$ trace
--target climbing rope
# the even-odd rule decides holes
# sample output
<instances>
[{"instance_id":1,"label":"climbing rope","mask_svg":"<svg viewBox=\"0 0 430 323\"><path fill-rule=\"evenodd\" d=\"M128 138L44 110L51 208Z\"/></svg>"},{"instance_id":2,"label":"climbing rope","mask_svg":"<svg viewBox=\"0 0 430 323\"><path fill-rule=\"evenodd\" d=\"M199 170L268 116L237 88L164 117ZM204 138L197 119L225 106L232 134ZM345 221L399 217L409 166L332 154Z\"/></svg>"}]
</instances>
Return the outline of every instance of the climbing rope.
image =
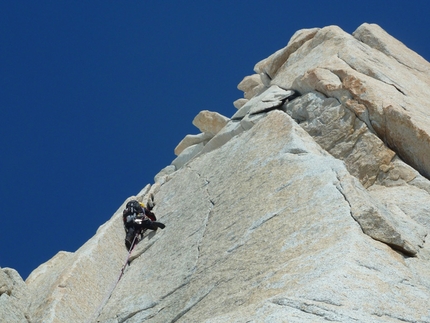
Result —
<instances>
[{"instance_id":1,"label":"climbing rope","mask_svg":"<svg viewBox=\"0 0 430 323\"><path fill-rule=\"evenodd\" d=\"M115 289L123 275L126 267L129 262L130 257L133 250L137 242L136 240L140 233L139 231L136 233L129 251L125 262L117 279L111 287L105 298L103 300L99 306L90 318L86 322L86 323L90 323L95 322L104 307L112 295Z\"/></svg>"}]
</instances>

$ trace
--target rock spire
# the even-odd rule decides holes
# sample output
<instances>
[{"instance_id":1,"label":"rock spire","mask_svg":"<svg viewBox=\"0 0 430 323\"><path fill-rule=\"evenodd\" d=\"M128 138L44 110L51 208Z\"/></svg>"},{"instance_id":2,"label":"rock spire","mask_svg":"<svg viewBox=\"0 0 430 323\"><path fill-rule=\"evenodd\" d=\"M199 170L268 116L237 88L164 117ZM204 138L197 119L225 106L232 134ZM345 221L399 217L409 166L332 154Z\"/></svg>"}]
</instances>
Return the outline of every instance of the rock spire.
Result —
<instances>
[{"instance_id":1,"label":"rock spire","mask_svg":"<svg viewBox=\"0 0 430 323\"><path fill-rule=\"evenodd\" d=\"M430 64L377 25L364 23L351 35L336 26L301 30L295 33L286 46L255 65L253 74L245 77L237 86L245 95L236 101L230 118L211 111L201 111L192 122L201 133L187 135L175 149L176 159L154 176L154 183L146 185L136 196L129 197L91 239L74 253L60 252L52 259L38 267L24 283L16 271L8 268L0 269L0 322L87 322L93 316L95 322L111 323L154 322L360 322L371 323L430 322L430 249L428 238L430 227ZM134 198L144 202L154 195L154 211L166 227L163 231L147 233L135 249L124 275L103 307L99 308L118 275L127 252L124 246L121 213L127 201Z\"/></svg>"}]
</instances>

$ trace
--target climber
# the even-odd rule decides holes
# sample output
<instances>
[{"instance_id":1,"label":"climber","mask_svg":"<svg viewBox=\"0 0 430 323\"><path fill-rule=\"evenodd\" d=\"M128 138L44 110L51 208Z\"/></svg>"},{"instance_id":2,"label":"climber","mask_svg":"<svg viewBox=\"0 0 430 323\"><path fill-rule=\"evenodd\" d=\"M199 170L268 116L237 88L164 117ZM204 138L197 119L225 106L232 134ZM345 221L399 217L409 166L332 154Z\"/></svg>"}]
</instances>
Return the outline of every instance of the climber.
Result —
<instances>
[{"instance_id":1,"label":"climber","mask_svg":"<svg viewBox=\"0 0 430 323\"><path fill-rule=\"evenodd\" d=\"M126 232L125 245L129 251L132 246L133 241L135 236L141 233L143 229L150 229L155 231L159 228L164 229L165 227L164 223L157 222L155 214L151 210L153 209L148 204L148 208L142 203L136 200L132 200L127 203L124 211L123 212L123 219L124 227Z\"/></svg>"}]
</instances>

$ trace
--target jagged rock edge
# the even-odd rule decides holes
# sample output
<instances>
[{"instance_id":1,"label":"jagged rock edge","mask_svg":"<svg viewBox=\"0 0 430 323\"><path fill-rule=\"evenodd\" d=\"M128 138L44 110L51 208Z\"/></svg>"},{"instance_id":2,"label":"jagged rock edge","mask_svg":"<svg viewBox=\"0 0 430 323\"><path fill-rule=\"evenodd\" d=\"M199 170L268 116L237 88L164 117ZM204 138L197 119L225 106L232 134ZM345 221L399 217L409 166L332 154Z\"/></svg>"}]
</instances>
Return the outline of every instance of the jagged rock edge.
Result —
<instances>
[{"instance_id":1,"label":"jagged rock edge","mask_svg":"<svg viewBox=\"0 0 430 323\"><path fill-rule=\"evenodd\" d=\"M365 101L362 100L347 89L346 89L353 99L366 107L366 113L364 113L368 120L366 120L363 116L358 114L346 104L342 105L347 108L356 115L356 117L365 123L370 131L377 136L391 149L399 156L399 152L394 145L389 145L386 137L381 135L373 128L372 123L373 121L369 112L369 109ZM375 80L391 86L404 96L407 96L404 91L400 89L400 87L392 83L388 83L380 78L365 74L359 71L346 61L338 54L337 58L341 60L354 71L360 74L371 78ZM401 62L395 57L391 55L388 55L384 52L378 49L367 44L360 39L356 37L353 32L352 36L358 41L364 45L376 50L385 56L391 58L395 60L399 63L409 68L413 69L413 68ZM292 54L298 50L305 44L310 41L315 37L316 32L315 34L304 42L291 53L288 56L284 62L280 66L286 63ZM324 68L338 76L340 80L342 80L341 76L333 70L326 68ZM319 92L328 98L335 98L340 102L338 99L332 96L327 96L326 94ZM273 79L278 72L278 69L272 77ZM415 169L415 167L407 162L407 164ZM288 45L284 48L278 51L285 50ZM289 90L298 91L293 88ZM304 75L300 75L298 79L302 77ZM388 133L384 129L384 134ZM388 127L385 123L385 129ZM259 64L257 62L256 66Z\"/></svg>"},{"instance_id":2,"label":"jagged rock edge","mask_svg":"<svg viewBox=\"0 0 430 323\"><path fill-rule=\"evenodd\" d=\"M359 220L355 217L351 210L350 214L354 220L358 223L364 234L368 235L370 237L375 240L383 243L405 254L405 256L416 256L417 252L409 248L405 248L399 245L394 245L382 240L375 237L368 233L363 229L362 225ZM254 115L262 114L264 119L266 112L274 110L279 110L285 113L282 107L285 103L290 102L289 97L285 97L287 98L282 99L280 104L276 105L253 114ZM351 209L351 205L349 201L346 196L338 186L335 186L344 197ZM369 128L367 123L362 120L354 111L350 111L359 119L364 122L371 132L375 134L374 130ZM238 248L246 242L240 241L243 243L239 243L228 250L232 251ZM294 99L300 96L300 93L296 90L290 89L295 93L291 95ZM241 122L239 122L239 125L243 130L238 134L229 139L230 140L236 136L241 134L245 131L250 130L244 128L241 124ZM332 97L320 92L324 97L328 98L332 98L340 102L336 97ZM252 115L249 110L244 117L237 119L240 121L244 119L248 115ZM342 80L342 78L334 71L329 70L336 75ZM194 157L197 157L205 152L201 152ZM347 108L347 106L342 104L343 108ZM354 147L357 144L358 140L354 143ZM401 237L400 233L396 231L397 235L398 233L400 238ZM338 176L338 178L340 185L342 184ZM359 138L361 138L363 134L360 134ZM245 239L246 241L246 237L243 237L242 240ZM186 163L187 165L192 159ZM402 239L407 245L408 243ZM357 73L363 74L361 73L357 71ZM358 99L357 102L361 102ZM249 230L248 233L252 233ZM352 95L352 93L348 91ZM214 148L216 149L220 147ZM288 89L283 89L286 90Z\"/></svg>"},{"instance_id":3,"label":"jagged rock edge","mask_svg":"<svg viewBox=\"0 0 430 323\"><path fill-rule=\"evenodd\" d=\"M364 229L359 217L354 215L353 207L350 201L345 192L345 188L343 187L341 178L337 171L333 169L333 171L336 175L338 182L334 184L336 188L343 197L346 202L349 204L350 214L352 218L360 227L363 233L375 240L385 244L391 248L400 252L407 257L416 257L418 253L418 247L414 248L413 247L410 242L409 242L403 238L402 234L393 228L391 228L398 236L401 240L403 245L391 243L379 237L375 237ZM391 224L387 223L388 227Z\"/></svg>"}]
</instances>

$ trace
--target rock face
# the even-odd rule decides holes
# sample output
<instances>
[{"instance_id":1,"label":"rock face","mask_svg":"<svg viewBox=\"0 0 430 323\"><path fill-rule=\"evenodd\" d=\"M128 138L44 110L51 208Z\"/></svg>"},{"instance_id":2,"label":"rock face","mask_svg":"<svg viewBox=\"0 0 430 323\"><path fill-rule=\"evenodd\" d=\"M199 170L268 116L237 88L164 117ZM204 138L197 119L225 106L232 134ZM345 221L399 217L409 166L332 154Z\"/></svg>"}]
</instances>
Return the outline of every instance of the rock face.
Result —
<instances>
[{"instance_id":1,"label":"rock face","mask_svg":"<svg viewBox=\"0 0 430 323\"><path fill-rule=\"evenodd\" d=\"M1 322L21 322L25 323L28 322L29 317L28 313L29 295L27 287L21 277L16 270L9 268L0 268L0 314Z\"/></svg>"},{"instance_id":2,"label":"rock face","mask_svg":"<svg viewBox=\"0 0 430 323\"><path fill-rule=\"evenodd\" d=\"M428 240L430 225L429 136L430 64L375 25L363 24L351 36L335 26L297 31L286 46L255 66L255 74L245 77L239 86L245 97L234 102L237 109L230 118L208 111L201 111L192 122L202 133L186 136L175 150L177 158L155 175L154 184L146 186L134 197L130 197L87 243L74 253L59 252L55 257L35 270L24 283L16 271L7 268L0 271L0 322L101 322L108 323L157 322L383 322L430 322L430 246ZM153 232L146 232L127 262L121 216L125 203L131 198L146 201L154 196L155 213L167 228Z\"/></svg>"},{"instance_id":3,"label":"rock face","mask_svg":"<svg viewBox=\"0 0 430 323\"><path fill-rule=\"evenodd\" d=\"M331 26L317 30L299 32L284 49L256 65L255 69L256 73L267 73L275 84L283 88L292 89L305 93L316 90L326 96L335 98L359 118L403 159L426 176L430 176L430 148L429 141L430 125L425 121L428 114L428 97L430 64L417 54L389 35L377 25L362 24L352 35L343 32L339 27Z\"/></svg>"}]
</instances>

